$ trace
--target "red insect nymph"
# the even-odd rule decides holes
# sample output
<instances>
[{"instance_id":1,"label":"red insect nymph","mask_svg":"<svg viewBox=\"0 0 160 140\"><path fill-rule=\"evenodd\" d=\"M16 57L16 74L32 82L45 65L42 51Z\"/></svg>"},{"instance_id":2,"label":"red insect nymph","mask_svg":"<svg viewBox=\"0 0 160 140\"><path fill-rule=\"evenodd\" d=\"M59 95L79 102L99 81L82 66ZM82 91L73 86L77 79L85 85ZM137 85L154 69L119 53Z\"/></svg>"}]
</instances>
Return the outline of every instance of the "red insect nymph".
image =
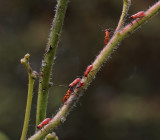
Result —
<instances>
[{"instance_id":1,"label":"red insect nymph","mask_svg":"<svg viewBox=\"0 0 160 140\"><path fill-rule=\"evenodd\" d=\"M106 28L105 33L104 44L107 44L109 41L109 33L107 29Z\"/></svg>"},{"instance_id":2,"label":"red insect nymph","mask_svg":"<svg viewBox=\"0 0 160 140\"><path fill-rule=\"evenodd\" d=\"M81 79L80 78L76 78L70 85L69 83L69 88L73 87L79 83Z\"/></svg>"},{"instance_id":3,"label":"red insect nymph","mask_svg":"<svg viewBox=\"0 0 160 140\"><path fill-rule=\"evenodd\" d=\"M39 129L46 125L50 122L50 118L47 118L41 122L37 127Z\"/></svg>"},{"instance_id":4,"label":"red insect nymph","mask_svg":"<svg viewBox=\"0 0 160 140\"><path fill-rule=\"evenodd\" d=\"M73 90L69 89L63 99L64 104L70 96L70 95L72 91Z\"/></svg>"},{"instance_id":5,"label":"red insect nymph","mask_svg":"<svg viewBox=\"0 0 160 140\"><path fill-rule=\"evenodd\" d=\"M132 19L141 18L145 16L145 15L144 11L141 11L135 14L130 17Z\"/></svg>"},{"instance_id":6,"label":"red insect nymph","mask_svg":"<svg viewBox=\"0 0 160 140\"><path fill-rule=\"evenodd\" d=\"M84 75L86 78L91 71L93 69L93 65L89 65L86 70L84 74Z\"/></svg>"}]
</instances>

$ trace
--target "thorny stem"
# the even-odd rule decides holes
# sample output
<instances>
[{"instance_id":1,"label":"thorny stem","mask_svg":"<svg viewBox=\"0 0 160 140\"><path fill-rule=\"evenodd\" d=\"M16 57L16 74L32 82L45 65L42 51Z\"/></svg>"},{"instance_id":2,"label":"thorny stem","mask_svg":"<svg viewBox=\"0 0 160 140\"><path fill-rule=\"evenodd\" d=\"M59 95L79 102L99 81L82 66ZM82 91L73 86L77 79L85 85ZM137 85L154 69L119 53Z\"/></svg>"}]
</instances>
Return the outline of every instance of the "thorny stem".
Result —
<instances>
[{"instance_id":1,"label":"thorny stem","mask_svg":"<svg viewBox=\"0 0 160 140\"><path fill-rule=\"evenodd\" d=\"M129 8L131 4L131 0L123 0L123 8L121 16L117 27L115 32L120 30L122 28L125 21L125 19L127 15Z\"/></svg>"},{"instance_id":2,"label":"thorny stem","mask_svg":"<svg viewBox=\"0 0 160 140\"><path fill-rule=\"evenodd\" d=\"M138 20L138 24L137 21L133 21L133 25L131 24L126 25L122 30L118 32L114 34L114 35L109 42L103 49L92 64L94 69L87 78L85 77L82 78L81 82L84 82L84 84L83 88L86 88L93 79L93 78L99 70L103 64L111 54L118 44L120 42L131 33L136 29L143 23L149 19L154 15L160 10L160 1L158 2L145 12L145 17L142 18ZM63 105L57 113L52 119L49 124L45 126L43 130L39 131L30 138L29 140L39 140L39 139L44 137L56 127L65 120L65 119L67 115L74 103L77 98L76 98L80 93L81 90L82 92L82 88L76 88L74 91L74 92L67 101L66 104Z\"/></svg>"},{"instance_id":3,"label":"thorny stem","mask_svg":"<svg viewBox=\"0 0 160 140\"><path fill-rule=\"evenodd\" d=\"M31 108L32 100L32 96L33 92L34 82L38 75L38 73L34 71L33 72L29 64L28 60L30 55L28 54L26 54L22 60L21 58L21 63L24 65L27 70L29 79L28 92L27 102L26 109L24 124L21 137L21 140L25 140L26 139L26 135L27 133L29 120Z\"/></svg>"},{"instance_id":4,"label":"thorny stem","mask_svg":"<svg viewBox=\"0 0 160 140\"><path fill-rule=\"evenodd\" d=\"M52 70L52 66L54 62L54 59L56 51L59 41L61 33L61 31L65 15L67 7L68 1L69 0L58 0L55 17L54 17L51 30L48 44L45 52L44 57L42 61L42 66L40 74L40 78L39 85L37 109L36 122L37 125L43 120L46 118L47 103L48 95L50 84L50 79Z\"/></svg>"}]
</instances>

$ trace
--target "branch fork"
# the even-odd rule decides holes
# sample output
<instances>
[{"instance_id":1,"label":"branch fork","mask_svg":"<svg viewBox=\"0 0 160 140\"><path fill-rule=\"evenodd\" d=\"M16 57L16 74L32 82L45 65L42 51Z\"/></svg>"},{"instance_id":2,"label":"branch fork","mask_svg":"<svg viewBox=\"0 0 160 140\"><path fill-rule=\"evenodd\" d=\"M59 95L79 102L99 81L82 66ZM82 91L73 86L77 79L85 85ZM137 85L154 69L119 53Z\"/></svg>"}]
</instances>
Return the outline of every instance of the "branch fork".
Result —
<instances>
[{"instance_id":1,"label":"branch fork","mask_svg":"<svg viewBox=\"0 0 160 140\"><path fill-rule=\"evenodd\" d=\"M100 53L96 58L92 64L94 69L88 76L88 77L83 76L80 82L84 83L82 87L74 89L70 97L65 104L61 107L57 113L45 127L41 130L36 132L33 136L28 139L31 140L38 140L42 139L49 133L53 131L55 127L56 127L60 124L63 123L72 107L73 107L78 95L80 95L82 90L87 88L89 84L93 79L106 60L110 57L111 54L117 46L119 42L120 42L131 33L138 28L142 24L147 21L155 14L160 10L160 0L156 3L145 12L145 16L142 18L133 21L133 24L129 24L124 27L124 25L125 19L129 9L131 2L131 0L123 0L123 8L121 16L114 34L110 40L107 45L106 44ZM55 55L58 44L61 31L68 2L68 0L59 0L57 6L56 11L56 15L53 21L54 28L52 25L49 41L44 55L42 64L40 80L39 85L39 89L37 109L36 123L39 124L46 116L47 101L49 88L50 78ZM28 126L28 122L30 113L31 106L32 96L34 81L37 77L37 72L33 71L32 70L28 62L29 56L27 53L23 59L21 59L21 63L24 65L28 72L29 78L29 83L28 96L26 112L25 120L24 125L25 130L22 134L21 140L25 140L25 138ZM42 65L44 61L45 65Z\"/></svg>"}]
</instances>

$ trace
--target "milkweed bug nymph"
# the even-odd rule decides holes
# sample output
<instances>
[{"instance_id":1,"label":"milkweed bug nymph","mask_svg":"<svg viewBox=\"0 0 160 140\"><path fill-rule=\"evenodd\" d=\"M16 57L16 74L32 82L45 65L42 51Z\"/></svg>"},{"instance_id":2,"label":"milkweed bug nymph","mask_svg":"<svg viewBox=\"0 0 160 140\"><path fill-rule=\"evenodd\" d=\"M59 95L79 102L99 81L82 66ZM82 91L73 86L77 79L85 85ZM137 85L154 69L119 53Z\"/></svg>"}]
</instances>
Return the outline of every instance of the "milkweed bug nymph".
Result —
<instances>
[{"instance_id":1,"label":"milkweed bug nymph","mask_svg":"<svg viewBox=\"0 0 160 140\"><path fill-rule=\"evenodd\" d=\"M131 20L132 20L136 19L144 17L145 15L144 11L141 11L131 16L130 17ZM133 25L132 21L131 22L132 26ZM139 22L137 20L135 21Z\"/></svg>"},{"instance_id":2,"label":"milkweed bug nymph","mask_svg":"<svg viewBox=\"0 0 160 140\"><path fill-rule=\"evenodd\" d=\"M84 74L84 75L86 78L91 71L93 69L93 65L89 65L86 70Z\"/></svg>"},{"instance_id":3,"label":"milkweed bug nymph","mask_svg":"<svg viewBox=\"0 0 160 140\"><path fill-rule=\"evenodd\" d=\"M48 124L50 122L50 118L47 118L41 122L37 127L39 129L40 129L44 126Z\"/></svg>"},{"instance_id":4,"label":"milkweed bug nymph","mask_svg":"<svg viewBox=\"0 0 160 140\"><path fill-rule=\"evenodd\" d=\"M109 32L106 28L105 33L104 44L107 44L109 41Z\"/></svg>"},{"instance_id":5,"label":"milkweed bug nymph","mask_svg":"<svg viewBox=\"0 0 160 140\"><path fill-rule=\"evenodd\" d=\"M69 84L69 88L71 88L78 84L79 83L81 79L80 78L76 78L73 82Z\"/></svg>"},{"instance_id":6,"label":"milkweed bug nymph","mask_svg":"<svg viewBox=\"0 0 160 140\"><path fill-rule=\"evenodd\" d=\"M73 90L69 89L68 90L63 99L63 103L65 103L68 99L69 98L72 91Z\"/></svg>"},{"instance_id":7,"label":"milkweed bug nymph","mask_svg":"<svg viewBox=\"0 0 160 140\"><path fill-rule=\"evenodd\" d=\"M135 14L130 17L131 19L135 19L144 17L145 15L144 11L141 11Z\"/></svg>"}]
</instances>

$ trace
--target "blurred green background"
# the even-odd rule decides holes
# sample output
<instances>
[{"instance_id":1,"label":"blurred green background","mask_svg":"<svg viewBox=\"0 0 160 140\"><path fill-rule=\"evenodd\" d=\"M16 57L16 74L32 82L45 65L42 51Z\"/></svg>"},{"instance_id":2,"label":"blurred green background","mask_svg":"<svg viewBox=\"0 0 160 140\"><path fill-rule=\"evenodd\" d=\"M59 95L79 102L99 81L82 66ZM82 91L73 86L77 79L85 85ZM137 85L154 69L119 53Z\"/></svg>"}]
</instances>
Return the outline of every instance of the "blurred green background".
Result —
<instances>
[{"instance_id":1,"label":"blurred green background","mask_svg":"<svg viewBox=\"0 0 160 140\"><path fill-rule=\"evenodd\" d=\"M122 42L116 51L112 54L111 59L105 63L103 67L85 93L71 112L64 123L55 130L61 140L140 140L159 140L160 138L160 54L160 15L156 15L133 34ZM0 9L0 102L0 140L19 140L23 125L25 109L26 104L28 79L26 70L20 63L20 59L27 53L31 54L30 62L33 69L39 72L43 55L55 9L56 0L36 0L32 1L16 0L1 0ZM56 60L53 69L52 80L54 84L61 85L67 85L74 80L76 76L81 76L86 68L95 58L104 46L104 29L109 28L115 29L121 13L123 0L70 0L65 19L61 40L57 51ZM62 103L63 97L67 90L65 87L53 86L50 91L48 105L47 118L55 115ZM132 4L129 13L131 15L141 10L145 10L156 2L155 0L132 0ZM35 123L35 116L37 97L38 80L34 90L33 102L28 137L34 133ZM131 22L127 19L127 23Z\"/></svg>"}]
</instances>

